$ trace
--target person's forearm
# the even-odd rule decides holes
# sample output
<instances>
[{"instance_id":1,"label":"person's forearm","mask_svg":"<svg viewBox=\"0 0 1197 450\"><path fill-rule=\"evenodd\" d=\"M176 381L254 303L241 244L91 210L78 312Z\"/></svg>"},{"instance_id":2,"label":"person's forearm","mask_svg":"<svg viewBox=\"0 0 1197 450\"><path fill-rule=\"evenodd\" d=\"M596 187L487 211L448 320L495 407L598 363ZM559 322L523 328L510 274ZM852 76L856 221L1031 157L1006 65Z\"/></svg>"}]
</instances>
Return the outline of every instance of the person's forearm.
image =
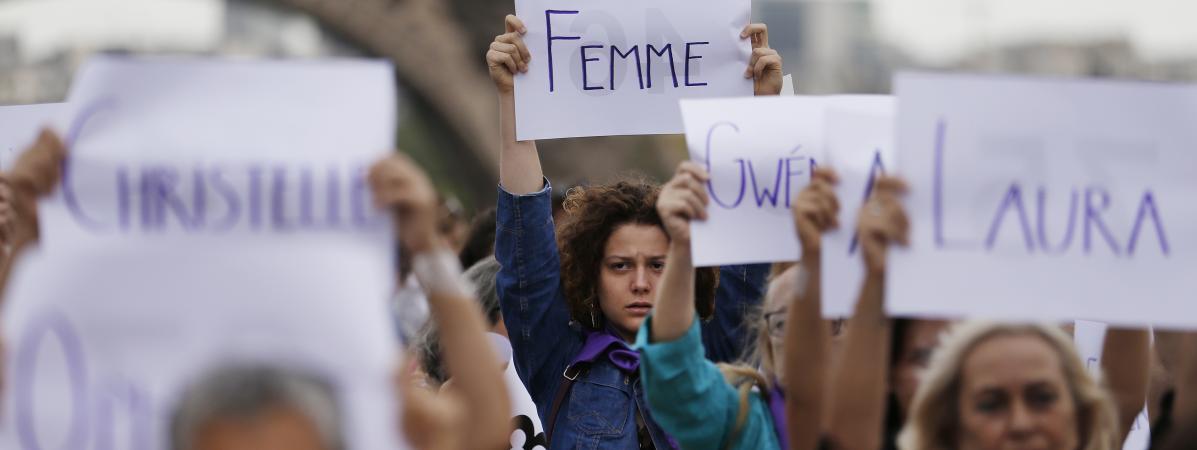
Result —
<instances>
[{"instance_id":1,"label":"person's forearm","mask_svg":"<svg viewBox=\"0 0 1197 450\"><path fill-rule=\"evenodd\" d=\"M487 337L484 319L476 301L466 294L453 294L449 291L441 289L428 292L430 314L438 330L445 364L453 381L455 390L464 401L465 423L470 424L471 432L464 435L464 448L494 448L506 441L510 414L510 403L506 389L496 388L503 385L501 365L490 341Z\"/></svg>"},{"instance_id":2,"label":"person's forearm","mask_svg":"<svg viewBox=\"0 0 1197 450\"><path fill-rule=\"evenodd\" d=\"M1129 433L1136 418L1142 410L1145 404L1151 360L1150 355L1150 337L1147 329L1127 329L1110 327L1104 340L1102 364L1108 384L1118 407L1120 436L1124 439Z\"/></svg>"},{"instance_id":3,"label":"person's forearm","mask_svg":"<svg viewBox=\"0 0 1197 450\"><path fill-rule=\"evenodd\" d=\"M675 239L671 242L664 271L658 282L657 295L654 307L651 335L651 342L666 342L676 340L686 333L692 324L695 313L694 299L695 293L694 289L695 277L689 242L681 242Z\"/></svg>"},{"instance_id":4,"label":"person's forearm","mask_svg":"<svg viewBox=\"0 0 1197 450\"><path fill-rule=\"evenodd\" d=\"M849 322L842 355L838 360L833 373L832 409L829 433L834 441L846 450L873 450L881 445L888 372L888 354L890 347L890 323L883 310L884 275L869 274L863 283L854 314Z\"/></svg>"},{"instance_id":5,"label":"person's forearm","mask_svg":"<svg viewBox=\"0 0 1197 450\"><path fill-rule=\"evenodd\" d=\"M816 450L822 431L822 422L825 396L824 391L828 361L828 349L829 331L827 324L822 318L821 305L821 263L818 254L804 252L804 257L800 265L800 290L788 307L785 335L784 379L782 384L786 390L786 425L788 432L790 450Z\"/></svg>"},{"instance_id":6,"label":"person's forearm","mask_svg":"<svg viewBox=\"0 0 1197 450\"><path fill-rule=\"evenodd\" d=\"M543 173L536 147L535 141L516 141L516 121L514 93L500 94L500 116L502 140L500 159L500 183L508 192L518 195L533 193L543 189Z\"/></svg>"},{"instance_id":7,"label":"person's forearm","mask_svg":"<svg viewBox=\"0 0 1197 450\"><path fill-rule=\"evenodd\" d=\"M1197 332L1186 332L1181 339L1180 350L1180 357L1174 378L1175 382L1175 400L1172 413L1173 424L1190 424L1197 419Z\"/></svg>"}]
</instances>

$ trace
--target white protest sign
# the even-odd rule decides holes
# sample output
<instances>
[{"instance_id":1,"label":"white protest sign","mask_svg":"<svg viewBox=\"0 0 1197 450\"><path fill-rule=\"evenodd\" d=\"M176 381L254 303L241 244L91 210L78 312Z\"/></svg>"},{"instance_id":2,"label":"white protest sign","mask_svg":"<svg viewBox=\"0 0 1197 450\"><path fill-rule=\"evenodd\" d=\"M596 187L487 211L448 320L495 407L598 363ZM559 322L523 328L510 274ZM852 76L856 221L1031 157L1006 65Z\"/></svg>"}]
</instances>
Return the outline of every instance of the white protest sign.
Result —
<instances>
[{"instance_id":1,"label":"white protest sign","mask_svg":"<svg viewBox=\"0 0 1197 450\"><path fill-rule=\"evenodd\" d=\"M939 316L979 316L1011 320L1071 320L1078 317L1126 325L1157 324L1178 327L1197 327L1192 292L1197 291L1197 233L1197 177L1197 89L1188 86L920 74L906 74L896 77L898 168L911 187L905 203L911 220L910 248L895 248L888 259L887 306L892 315Z\"/></svg>"},{"instance_id":2,"label":"white protest sign","mask_svg":"<svg viewBox=\"0 0 1197 450\"><path fill-rule=\"evenodd\" d=\"M790 208L799 191L809 183L810 173L821 150L823 101L818 97L750 97L750 98L682 101L681 106L690 158L708 170L712 179L706 184L710 200L707 220L691 222L691 242L695 266L708 266L797 260L801 255Z\"/></svg>"},{"instance_id":3,"label":"white protest sign","mask_svg":"<svg viewBox=\"0 0 1197 450\"><path fill-rule=\"evenodd\" d=\"M0 107L0 170L5 171L9 170L21 152L34 142L42 128L60 126L68 107L63 103L53 103L49 104L40 104Z\"/></svg>"},{"instance_id":4,"label":"white protest sign","mask_svg":"<svg viewBox=\"0 0 1197 450\"><path fill-rule=\"evenodd\" d=\"M840 317L851 316L865 275L856 227L859 209L871 193L876 177L886 174L894 165L893 134L893 102L891 97L875 97L874 111L865 111L830 105L825 114L826 163L835 170L839 177L835 192L840 203L839 228L824 233L822 243L822 310L825 317Z\"/></svg>"},{"instance_id":5,"label":"white protest sign","mask_svg":"<svg viewBox=\"0 0 1197 450\"><path fill-rule=\"evenodd\" d=\"M3 329L7 351L2 448L167 448L169 422L181 390L202 373L231 362L250 360L300 367L323 377L335 388L343 433L350 449L398 448L392 375L398 352L386 300L393 287L392 244L387 216L373 209L363 170L392 147L394 124L393 74L386 63L353 61L307 62L222 62L182 59L149 60L97 58L85 65L75 77L66 138L73 143L59 193L40 205L43 245L22 256L5 300Z\"/></svg>"},{"instance_id":6,"label":"white protest sign","mask_svg":"<svg viewBox=\"0 0 1197 450\"><path fill-rule=\"evenodd\" d=\"M779 95L784 96L792 96L796 95L792 74L786 74L783 78L783 84L782 89Z\"/></svg>"},{"instance_id":7,"label":"white protest sign","mask_svg":"<svg viewBox=\"0 0 1197 450\"><path fill-rule=\"evenodd\" d=\"M515 0L516 13L528 30L523 37L531 56L527 72L515 76L517 139L522 140L588 136L681 133L682 125L677 108L678 99L745 96L753 95L753 80L743 77L751 55L750 41L739 36L749 22L750 0L656 0L649 2L626 0Z\"/></svg>"},{"instance_id":8,"label":"white protest sign","mask_svg":"<svg viewBox=\"0 0 1197 450\"><path fill-rule=\"evenodd\" d=\"M488 333L501 361L504 361L504 368L503 379L511 402L513 430L510 436L509 442L511 450L547 450L546 436L534 402L521 381L515 368L512 358L513 351L509 340L504 336L493 333Z\"/></svg>"},{"instance_id":9,"label":"white protest sign","mask_svg":"<svg viewBox=\"0 0 1197 450\"><path fill-rule=\"evenodd\" d=\"M1096 377L1101 377L1102 371L1101 359L1104 351L1104 344L1107 328L1106 323L1082 320L1076 320L1074 326L1074 341L1079 355L1092 375ZM1146 406L1136 418L1129 434L1124 442L1123 450L1147 450L1150 443L1150 421L1148 417L1148 411Z\"/></svg>"}]
</instances>

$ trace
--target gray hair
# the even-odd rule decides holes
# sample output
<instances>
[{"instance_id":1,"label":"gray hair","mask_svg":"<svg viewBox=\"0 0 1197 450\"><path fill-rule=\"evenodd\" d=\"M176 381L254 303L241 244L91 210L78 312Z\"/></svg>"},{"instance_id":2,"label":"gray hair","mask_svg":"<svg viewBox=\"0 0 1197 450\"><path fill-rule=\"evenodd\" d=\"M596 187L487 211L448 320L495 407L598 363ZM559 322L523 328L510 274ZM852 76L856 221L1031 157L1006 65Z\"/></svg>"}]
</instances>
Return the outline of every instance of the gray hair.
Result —
<instances>
[{"instance_id":1,"label":"gray hair","mask_svg":"<svg viewBox=\"0 0 1197 450\"><path fill-rule=\"evenodd\" d=\"M223 365L204 375L188 386L177 403L171 418L170 440L172 450L192 450L197 433L206 424L217 419L248 420L272 408L282 406L294 408L313 422L325 449L338 450L344 449L339 410L332 387L327 381L312 375L287 368L255 363Z\"/></svg>"},{"instance_id":2,"label":"gray hair","mask_svg":"<svg viewBox=\"0 0 1197 450\"><path fill-rule=\"evenodd\" d=\"M489 325L493 327L501 317L496 285L497 274L501 266L493 255L480 260L464 272L461 278L470 285ZM425 371L432 380L438 383L444 383L449 377L441 361L441 349L438 331L432 321L428 321L423 328L417 341L415 347Z\"/></svg>"}]
</instances>

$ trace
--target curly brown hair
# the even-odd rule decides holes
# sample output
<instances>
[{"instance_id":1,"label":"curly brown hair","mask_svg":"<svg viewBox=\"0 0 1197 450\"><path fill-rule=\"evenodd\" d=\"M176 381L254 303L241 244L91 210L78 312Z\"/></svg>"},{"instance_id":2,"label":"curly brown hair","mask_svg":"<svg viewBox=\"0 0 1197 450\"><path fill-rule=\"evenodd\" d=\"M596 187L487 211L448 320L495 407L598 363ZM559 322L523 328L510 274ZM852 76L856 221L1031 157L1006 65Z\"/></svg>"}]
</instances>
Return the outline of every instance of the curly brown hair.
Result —
<instances>
[{"instance_id":1,"label":"curly brown hair","mask_svg":"<svg viewBox=\"0 0 1197 450\"><path fill-rule=\"evenodd\" d=\"M611 184L569 189L564 200L565 218L557 231L561 257L561 277L567 305L572 319L585 327L601 329L605 323L598 301L598 281L605 247L608 239L617 227L627 224L649 225L664 228L655 206L661 187L643 180L626 180ZM696 269L695 302L697 312L704 321L714 314L715 293L718 283L718 269L713 267ZM600 321L592 325L592 317Z\"/></svg>"}]
</instances>

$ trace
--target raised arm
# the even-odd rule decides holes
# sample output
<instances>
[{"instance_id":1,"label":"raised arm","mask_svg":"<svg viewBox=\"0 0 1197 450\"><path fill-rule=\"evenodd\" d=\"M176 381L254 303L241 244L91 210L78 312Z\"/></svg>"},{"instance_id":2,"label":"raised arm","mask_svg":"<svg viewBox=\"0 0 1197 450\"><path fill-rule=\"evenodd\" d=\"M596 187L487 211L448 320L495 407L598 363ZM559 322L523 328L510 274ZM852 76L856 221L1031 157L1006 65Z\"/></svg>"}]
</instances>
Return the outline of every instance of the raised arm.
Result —
<instances>
[{"instance_id":1,"label":"raised arm","mask_svg":"<svg viewBox=\"0 0 1197 450\"><path fill-rule=\"evenodd\" d=\"M1151 363L1151 344L1148 329L1131 329L1110 327L1105 338L1102 355L1102 364L1108 386L1117 404L1119 416L1119 430L1121 438L1125 439L1130 432L1136 418L1143 409L1146 400Z\"/></svg>"},{"instance_id":2,"label":"raised arm","mask_svg":"<svg viewBox=\"0 0 1197 450\"><path fill-rule=\"evenodd\" d=\"M513 15L507 15L505 21L505 32L494 39L486 55L489 72L499 95L501 131L500 174L500 185L512 194L521 195L540 191L543 187L543 173L536 147L535 141L517 141L514 90L514 77L527 71L531 56L523 40L526 29L521 20Z\"/></svg>"},{"instance_id":3,"label":"raised arm","mask_svg":"<svg viewBox=\"0 0 1197 450\"><path fill-rule=\"evenodd\" d=\"M657 209L670 239L667 264L659 281L652 316L645 320L637 336L636 347L641 353L640 365L641 379L653 418L685 449L768 448L777 446L772 423L759 396L749 395L747 407L742 411L740 392L725 380L723 372L705 357L695 318L695 271L691 258L689 234L690 220L706 218L707 193L703 184L707 179L707 173L695 163L687 161L680 165L673 179L664 186L657 202Z\"/></svg>"},{"instance_id":4,"label":"raised arm","mask_svg":"<svg viewBox=\"0 0 1197 450\"><path fill-rule=\"evenodd\" d=\"M786 422L790 450L813 450L817 448L822 432L823 412L825 408L824 390L829 362L829 342L830 331L826 321L822 320L821 303L821 239L824 231L838 227L839 204L832 187L837 181L835 173L828 168L818 168L812 175L812 181L799 195L792 208L795 223L802 249L802 259L799 263L799 292L788 308L785 331L784 384L786 391Z\"/></svg>"},{"instance_id":5,"label":"raised arm","mask_svg":"<svg viewBox=\"0 0 1197 450\"><path fill-rule=\"evenodd\" d=\"M891 323L883 311L886 255L890 243L907 244L909 222L898 197L906 191L905 183L895 178L883 177L877 180L875 191L860 211L857 229L865 262L866 274L845 338L844 353L839 359L833 373L832 405L828 434L837 447L848 450L874 450L881 447L886 400L891 332Z\"/></svg>"},{"instance_id":6,"label":"raised arm","mask_svg":"<svg viewBox=\"0 0 1197 450\"><path fill-rule=\"evenodd\" d=\"M487 337L485 320L471 291L460 284L461 266L456 256L438 234L436 225L437 209L436 194L423 172L407 156L397 153L377 163L371 168L369 180L377 205L394 209L400 238L407 249L413 253L413 272L428 296L431 317L439 331L446 367L453 378L458 396L440 397L443 402L460 402L461 420L458 430L469 429L470 433L461 433L460 449L493 448L505 442L509 431L510 406L506 390L494 388L502 385L501 364Z\"/></svg>"},{"instance_id":7,"label":"raised arm","mask_svg":"<svg viewBox=\"0 0 1197 450\"><path fill-rule=\"evenodd\" d=\"M695 275L691 255L689 228L691 220L701 220L706 218L707 192L703 184L709 179L706 171L694 162L687 161L680 164L673 179L663 187L657 202L658 212L670 238L667 260L663 273L658 283L656 303L654 307L651 342L676 341L690 329L695 315Z\"/></svg>"}]
</instances>

